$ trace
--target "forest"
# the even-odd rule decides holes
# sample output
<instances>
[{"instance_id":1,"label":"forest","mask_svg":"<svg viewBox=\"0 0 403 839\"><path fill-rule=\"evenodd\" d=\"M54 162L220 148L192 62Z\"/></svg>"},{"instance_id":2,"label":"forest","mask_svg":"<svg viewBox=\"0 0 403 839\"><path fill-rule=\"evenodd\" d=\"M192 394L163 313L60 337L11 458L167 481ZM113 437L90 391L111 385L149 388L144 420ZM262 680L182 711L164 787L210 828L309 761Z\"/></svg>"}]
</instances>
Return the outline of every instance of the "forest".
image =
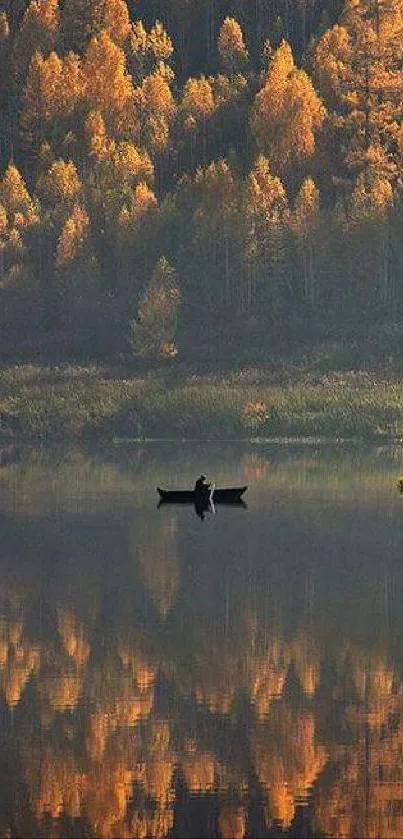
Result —
<instances>
[{"instance_id":1,"label":"forest","mask_svg":"<svg viewBox=\"0 0 403 839\"><path fill-rule=\"evenodd\" d=\"M197 0L153 0L136 3L113 0L5 0L0 5L0 348L1 362L138 359L143 365L165 360L207 357L216 361L228 354L261 353L266 357L277 348L304 346L327 337L343 341L362 335L399 334L403 307L403 95L403 0L295 0Z\"/></svg>"}]
</instances>

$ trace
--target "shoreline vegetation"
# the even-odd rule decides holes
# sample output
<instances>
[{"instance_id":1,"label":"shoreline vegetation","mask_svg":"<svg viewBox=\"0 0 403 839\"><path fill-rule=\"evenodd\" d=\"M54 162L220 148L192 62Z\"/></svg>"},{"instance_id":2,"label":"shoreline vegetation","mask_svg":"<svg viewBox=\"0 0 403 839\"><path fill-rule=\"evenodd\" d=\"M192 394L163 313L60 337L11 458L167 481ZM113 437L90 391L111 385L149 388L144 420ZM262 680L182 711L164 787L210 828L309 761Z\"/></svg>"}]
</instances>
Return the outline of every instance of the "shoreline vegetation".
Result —
<instances>
[{"instance_id":1,"label":"shoreline vegetation","mask_svg":"<svg viewBox=\"0 0 403 839\"><path fill-rule=\"evenodd\" d=\"M327 369L322 359L310 358L297 364L291 361L215 371L199 371L175 363L143 372L122 366L68 364L59 366L28 364L5 367L0 370L0 444L25 440L115 441L133 439L196 439L201 440L270 439L361 440L379 442L395 442L403 439L403 373L392 363L367 369Z\"/></svg>"}]
</instances>

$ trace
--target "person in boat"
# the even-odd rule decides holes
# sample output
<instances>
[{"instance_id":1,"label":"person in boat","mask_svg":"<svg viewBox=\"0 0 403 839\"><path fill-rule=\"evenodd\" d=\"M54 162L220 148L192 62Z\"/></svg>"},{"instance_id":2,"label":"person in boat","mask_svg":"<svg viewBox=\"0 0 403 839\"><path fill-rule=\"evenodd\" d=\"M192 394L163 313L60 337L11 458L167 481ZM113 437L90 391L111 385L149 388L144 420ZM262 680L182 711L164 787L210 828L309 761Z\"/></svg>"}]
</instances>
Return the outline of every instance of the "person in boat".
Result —
<instances>
[{"instance_id":1,"label":"person in boat","mask_svg":"<svg viewBox=\"0 0 403 839\"><path fill-rule=\"evenodd\" d=\"M196 481L194 488L194 492L200 496L205 495L210 491L211 485L206 479L206 476L202 474Z\"/></svg>"}]
</instances>

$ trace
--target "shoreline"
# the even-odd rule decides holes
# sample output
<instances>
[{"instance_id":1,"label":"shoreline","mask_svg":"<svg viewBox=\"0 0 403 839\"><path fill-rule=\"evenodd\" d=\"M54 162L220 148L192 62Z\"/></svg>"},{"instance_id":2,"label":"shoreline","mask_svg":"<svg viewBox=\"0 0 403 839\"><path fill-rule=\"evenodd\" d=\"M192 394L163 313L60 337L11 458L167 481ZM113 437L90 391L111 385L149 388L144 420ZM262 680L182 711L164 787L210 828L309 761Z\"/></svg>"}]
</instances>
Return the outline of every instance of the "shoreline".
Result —
<instances>
[{"instance_id":1,"label":"shoreline","mask_svg":"<svg viewBox=\"0 0 403 839\"><path fill-rule=\"evenodd\" d=\"M243 370L220 376L158 370L136 375L126 369L73 365L51 369L34 364L0 368L0 445L25 442L63 441L114 444L155 442L224 443L244 442L253 445L339 445L359 443L403 444L403 380L391 370L372 373L365 370L330 370L325 373L291 369L289 378L266 373L264 367Z\"/></svg>"}]
</instances>

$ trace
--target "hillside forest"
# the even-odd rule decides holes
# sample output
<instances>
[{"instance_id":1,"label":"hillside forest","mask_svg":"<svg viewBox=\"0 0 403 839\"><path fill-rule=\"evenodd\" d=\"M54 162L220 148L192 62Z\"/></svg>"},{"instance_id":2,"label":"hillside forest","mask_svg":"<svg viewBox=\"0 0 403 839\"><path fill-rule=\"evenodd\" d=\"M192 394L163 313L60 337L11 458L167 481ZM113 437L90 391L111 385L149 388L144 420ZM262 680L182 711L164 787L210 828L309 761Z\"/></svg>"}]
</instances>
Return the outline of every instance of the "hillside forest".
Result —
<instances>
[{"instance_id":1,"label":"hillside forest","mask_svg":"<svg viewBox=\"0 0 403 839\"><path fill-rule=\"evenodd\" d=\"M403 314L403 0L255 0L138 0L2 0L0 8L0 356L3 362L23 359L138 358L150 364L154 359L221 355L293 345L331 335L341 337L397 325Z\"/></svg>"}]
</instances>

